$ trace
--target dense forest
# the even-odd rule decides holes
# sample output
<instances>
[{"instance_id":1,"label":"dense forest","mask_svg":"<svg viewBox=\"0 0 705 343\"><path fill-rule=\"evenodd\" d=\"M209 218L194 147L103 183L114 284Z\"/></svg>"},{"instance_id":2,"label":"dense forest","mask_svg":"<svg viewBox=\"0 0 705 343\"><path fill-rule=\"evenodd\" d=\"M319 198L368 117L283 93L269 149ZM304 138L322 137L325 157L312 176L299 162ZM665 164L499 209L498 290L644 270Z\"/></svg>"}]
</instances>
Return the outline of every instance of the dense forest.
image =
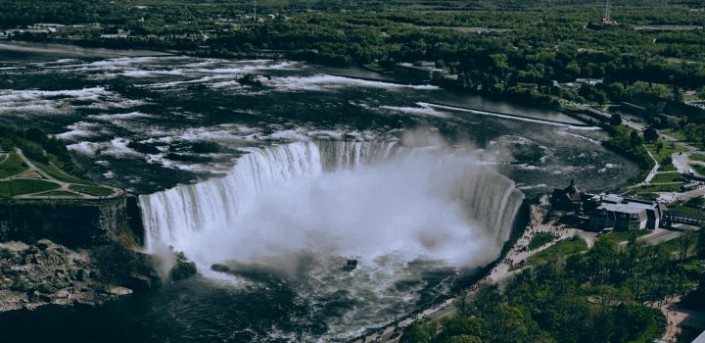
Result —
<instances>
[{"instance_id":1,"label":"dense forest","mask_svg":"<svg viewBox=\"0 0 705 343\"><path fill-rule=\"evenodd\" d=\"M49 136L40 129L35 127L26 129L22 129L0 125L0 151L11 151L16 147L21 149L26 156L34 161L45 164L51 164L73 175L83 176L86 173L76 164L64 143L54 137Z\"/></svg>"},{"instance_id":2,"label":"dense forest","mask_svg":"<svg viewBox=\"0 0 705 343\"><path fill-rule=\"evenodd\" d=\"M544 106L562 106L579 103L600 107L644 94L678 102L705 100L705 4L698 0L613 0L613 24L601 25L604 1L570 0L433 1L415 0L268 0L246 1L211 0L193 1L167 0L0 0L0 31L13 32L9 39L64 42L89 46L160 49L201 56L235 58L266 57L297 59L313 63L339 66L356 65L379 71L389 71L399 62L431 61L445 76L433 81L457 91L521 100ZM412 326L403 337L406 342L430 343L509 342L646 342L660 335L665 317L653 307L667 296L685 293L701 284L691 299L704 299L705 290L697 258L705 259L705 234L687 235L672 244L645 246L632 241L625 248L607 236L586 253L570 256L519 274L504 287L484 286L462 305L459 317ZM614 122L605 124L612 137L604 144L625 154L646 169L652 164L643 145L656 130L673 129L680 131L685 140L705 145L705 118L687 115L666 117L653 114L646 117L650 130L640 133ZM54 140L45 138L41 131L0 128L0 146L20 146L27 152L46 150L55 155L56 163L72 173L70 155ZM50 31L41 28L27 29L37 23L65 24ZM579 84L578 79L600 80ZM533 158L530 150L524 158Z\"/></svg>"},{"instance_id":3,"label":"dense forest","mask_svg":"<svg viewBox=\"0 0 705 343\"><path fill-rule=\"evenodd\" d=\"M459 2L389 1L267 1L249 2L149 0L116 2L84 1L5 1L0 2L5 10L0 15L0 27L8 29L40 23L79 24L98 23L98 26L67 28L51 33L19 32L15 38L31 40L67 40L88 45L169 49L208 56L237 57L271 55L333 65L360 65L375 68L392 68L397 62L432 61L455 78L445 80L447 86L490 95L507 95L543 104L558 105L558 99L599 104L621 101L638 91L680 100L684 92L691 92L705 98L705 32L701 26L705 19L705 13L693 3L670 4L659 1L615 1L612 13L618 25L600 26L603 8L602 1L463 1ZM559 87L560 83L572 82L579 78L604 79L601 83L576 87Z\"/></svg>"},{"instance_id":4,"label":"dense forest","mask_svg":"<svg viewBox=\"0 0 705 343\"><path fill-rule=\"evenodd\" d=\"M688 292L700 283L700 288L691 295L692 306L702 306L703 280L696 258L705 258L705 231L701 231L700 238L692 232L677 241L656 246L645 246L632 239L627 246L622 246L609 234L596 242L595 246L586 253L569 256L524 272L513 278L501 289L494 285L482 285L473 297L460 304L461 315L436 322L412 325L403 336L402 342L424 343L533 342L649 342L660 336L665 325L665 317L657 308L666 297Z\"/></svg>"}]
</instances>

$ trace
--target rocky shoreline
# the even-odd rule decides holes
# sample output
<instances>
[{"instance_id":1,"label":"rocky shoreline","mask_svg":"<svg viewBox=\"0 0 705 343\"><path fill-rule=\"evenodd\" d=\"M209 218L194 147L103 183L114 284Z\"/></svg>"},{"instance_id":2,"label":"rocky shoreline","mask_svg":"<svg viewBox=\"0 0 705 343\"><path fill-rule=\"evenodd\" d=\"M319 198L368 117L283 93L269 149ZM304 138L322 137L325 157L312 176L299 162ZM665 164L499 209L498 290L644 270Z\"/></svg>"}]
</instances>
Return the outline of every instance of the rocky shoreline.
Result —
<instances>
[{"instance_id":1,"label":"rocky shoreline","mask_svg":"<svg viewBox=\"0 0 705 343\"><path fill-rule=\"evenodd\" d=\"M12 242L0 243L0 255L2 259L0 271L0 312L22 309L32 310L38 307L49 304L60 305L70 305L77 304L94 305L102 303L118 296L133 293L130 289L107 283L102 280L100 270L91 254L86 251L76 251L44 239L32 245L21 242Z\"/></svg>"},{"instance_id":2,"label":"rocky shoreline","mask_svg":"<svg viewBox=\"0 0 705 343\"><path fill-rule=\"evenodd\" d=\"M152 256L133 251L116 244L86 249L71 249L46 239L42 239L32 244L16 241L4 242L0 243L0 312L19 310L33 310L44 305L55 305L62 306L81 305L96 306L121 296L129 295L136 291L144 291L156 288L163 282L155 270L160 262ZM172 279L188 277L196 273L195 265L177 256L177 262L171 273Z\"/></svg>"}]
</instances>

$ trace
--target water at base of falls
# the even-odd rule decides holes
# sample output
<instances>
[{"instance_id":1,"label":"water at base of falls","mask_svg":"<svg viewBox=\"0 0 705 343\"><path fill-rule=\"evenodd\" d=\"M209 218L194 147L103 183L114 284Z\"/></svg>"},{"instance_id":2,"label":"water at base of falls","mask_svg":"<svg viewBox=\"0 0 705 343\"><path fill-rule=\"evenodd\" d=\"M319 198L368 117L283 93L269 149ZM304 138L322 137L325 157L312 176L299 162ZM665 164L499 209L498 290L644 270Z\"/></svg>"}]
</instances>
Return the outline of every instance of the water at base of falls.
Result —
<instances>
[{"instance_id":1,"label":"water at base of falls","mask_svg":"<svg viewBox=\"0 0 705 343\"><path fill-rule=\"evenodd\" d=\"M367 328L390 321L415 308L421 302L448 292L453 279L473 268L485 265L497 256L510 231L513 219L523 197L510 180L479 165L473 158L440 148L403 148L391 143L302 142L253 150L240 159L227 176L192 185L184 185L140 198L147 235L147 248L155 252L162 246L172 246L194 260L205 277L234 292L268 292L274 289L286 290L299 313L292 313L287 320L304 329L314 321L322 327L309 333L284 329L276 335L289 338L298 334L335 340L349 338ZM354 271L342 271L346 259L360 261ZM215 264L227 266L229 273L215 272L209 269Z\"/></svg>"}]
</instances>

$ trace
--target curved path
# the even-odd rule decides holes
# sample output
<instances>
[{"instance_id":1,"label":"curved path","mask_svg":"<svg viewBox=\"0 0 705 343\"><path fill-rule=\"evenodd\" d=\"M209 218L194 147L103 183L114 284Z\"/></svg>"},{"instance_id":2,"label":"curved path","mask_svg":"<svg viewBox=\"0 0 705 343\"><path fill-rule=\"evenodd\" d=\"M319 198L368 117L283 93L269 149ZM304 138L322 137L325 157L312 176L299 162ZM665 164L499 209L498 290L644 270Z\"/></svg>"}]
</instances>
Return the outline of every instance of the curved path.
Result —
<instances>
[{"instance_id":1,"label":"curved path","mask_svg":"<svg viewBox=\"0 0 705 343\"><path fill-rule=\"evenodd\" d=\"M458 312L458 302L465 297L472 296L476 291L477 285L484 283L490 283L497 284L505 282L511 277L530 267L525 265L523 261L563 240L571 238L576 235L585 240L589 247L593 246L596 234L554 225L553 221L543 224L545 213L539 206L531 206L531 221L523 235L512 247L504 259L497 264L490 273L467 290L456 297L421 312L407 317L363 337L358 338L352 341L358 343L385 342L399 342L404 328L415 323L439 319L454 315ZM537 249L529 251L523 251L537 232L551 232L558 238Z\"/></svg>"},{"instance_id":2,"label":"curved path","mask_svg":"<svg viewBox=\"0 0 705 343\"><path fill-rule=\"evenodd\" d=\"M124 194L123 189L105 186L100 187L113 190L113 194L106 196L96 196L83 193L69 189L73 185L88 185L77 183L70 183L63 181L57 179L38 167L24 155L21 149L15 147L15 152L29 169L17 175L15 175L1 180L42 180L51 182L59 185L60 187L56 189L48 190L27 194L18 195L13 198L18 199L64 199L68 200L77 198L87 200L109 199L118 197ZM69 193L74 195L59 196L43 195L44 193L61 192ZM34 173L42 178L25 177L28 174L32 174Z\"/></svg>"}]
</instances>

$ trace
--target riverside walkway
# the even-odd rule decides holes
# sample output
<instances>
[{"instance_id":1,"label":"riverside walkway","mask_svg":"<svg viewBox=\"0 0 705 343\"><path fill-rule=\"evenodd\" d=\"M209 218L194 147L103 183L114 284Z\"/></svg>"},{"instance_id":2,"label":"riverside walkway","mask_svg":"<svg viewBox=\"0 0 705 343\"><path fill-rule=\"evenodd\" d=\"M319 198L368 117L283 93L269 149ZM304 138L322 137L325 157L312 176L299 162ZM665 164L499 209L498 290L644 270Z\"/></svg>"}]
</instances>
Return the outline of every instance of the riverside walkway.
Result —
<instances>
[{"instance_id":1,"label":"riverside walkway","mask_svg":"<svg viewBox=\"0 0 705 343\"><path fill-rule=\"evenodd\" d=\"M478 285L485 283L497 284L505 282L510 278L528 268L522 261L526 261L530 257L552 246L561 241L577 236L586 241L588 247L593 246L596 234L585 232L575 229L569 229L554 225L554 222L542 223L546 213L540 206L532 205L530 222L521 238L514 244L504 257L496 265L491 272L464 292L439 304L380 328L364 336L351 340L355 343L362 343L383 342L392 343L399 342L403 329L413 324L428 321L434 321L446 317L456 315L458 311L458 304L461 299L474 295ZM537 249L526 252L524 248L538 232L546 232L553 233L557 238L553 241Z\"/></svg>"}]
</instances>

